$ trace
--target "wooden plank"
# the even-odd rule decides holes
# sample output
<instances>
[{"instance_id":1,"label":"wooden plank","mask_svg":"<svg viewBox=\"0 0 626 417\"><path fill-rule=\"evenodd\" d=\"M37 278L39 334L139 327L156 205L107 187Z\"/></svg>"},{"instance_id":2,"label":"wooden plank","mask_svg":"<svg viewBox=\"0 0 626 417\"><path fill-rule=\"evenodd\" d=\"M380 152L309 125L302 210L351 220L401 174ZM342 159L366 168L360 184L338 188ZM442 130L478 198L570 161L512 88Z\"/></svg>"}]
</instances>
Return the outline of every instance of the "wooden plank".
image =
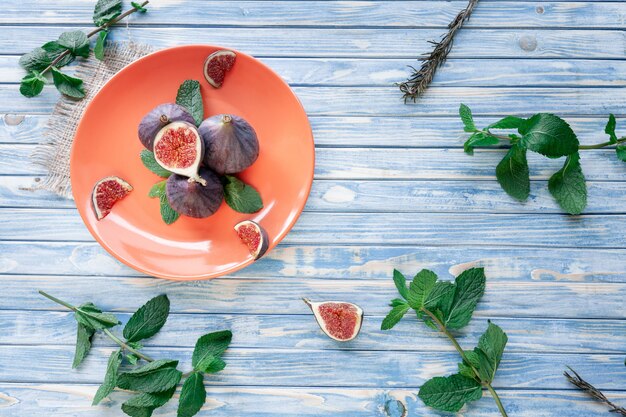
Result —
<instances>
[{"instance_id":1,"label":"wooden plank","mask_svg":"<svg viewBox=\"0 0 626 417\"><path fill-rule=\"evenodd\" d=\"M433 49L428 41L438 39L445 34L446 29L404 29L394 28L374 29L318 28L231 28L196 27L192 30L184 27L133 27L131 31L133 41L151 44L158 48L199 43L207 43L234 48L257 56L344 57L375 57L416 59L422 54ZM459 32L449 58L577 58L592 59L623 58L626 42L622 30L530 29L469 29ZM51 26L4 26L2 30L5 39L19 39L21 42L7 42L0 46L0 54L22 54L42 45L42 39L56 39L65 29ZM119 29L112 31L112 40L128 40L128 31ZM92 30L88 27L74 27L74 30Z\"/></svg>"},{"instance_id":2,"label":"wooden plank","mask_svg":"<svg viewBox=\"0 0 626 417\"><path fill-rule=\"evenodd\" d=\"M389 414L384 411L387 404L395 405L398 400L403 403L408 413L405 417L440 417L441 413L425 406L416 396L416 389L314 388L263 387L226 387L212 386L200 415L208 415L218 417L291 417L295 416L338 417L401 417L391 406ZM120 415L119 407L130 395L119 391L99 406L92 407L91 402L99 385L92 384L68 384L36 383L22 384L0 383L0 408L6 417L22 417L28 415L53 415L57 417L93 416L111 417ZM607 415L606 407L596 402L583 393L569 390L537 391L523 389L512 391L502 390L499 394L507 410L521 417L563 417L603 417ZM472 403L461 410L472 415L495 415L498 410L486 391L483 400ZM156 411L157 415L172 417L176 415L177 401L173 400ZM624 392L606 391L607 396L618 403L626 400Z\"/></svg>"},{"instance_id":3,"label":"wooden plank","mask_svg":"<svg viewBox=\"0 0 626 417\"><path fill-rule=\"evenodd\" d=\"M383 87L294 87L293 91L297 94L309 114L317 116L457 116L460 102L469 105L475 114L496 116L513 114L521 116L542 112L552 112L563 117L582 115L596 115L605 119L610 111L619 117L626 115L626 105L614 88L535 88L531 89L519 88L439 87L430 88L417 103L404 104L401 99L401 95L395 86ZM59 95L54 89L46 89L35 101L20 95L18 85L0 85L0 112L29 113L49 113L55 105Z\"/></svg>"},{"instance_id":4,"label":"wooden plank","mask_svg":"<svg viewBox=\"0 0 626 417\"><path fill-rule=\"evenodd\" d=\"M458 354L454 352L432 352L420 355L413 352L400 352L328 350L323 351L303 349L276 352L272 350L231 348L223 355L228 367L210 378L214 385L255 385L262 380L264 386L287 386L399 388L417 387L432 377L457 372ZM623 354L522 354L505 352L496 377L493 383L494 388L570 389L571 385L562 375L566 363L584 375L593 375L595 384L599 389L622 389ZM74 350L71 346L6 346L0 346L0 382L40 383L49 381L91 383L101 382L111 348L93 348L79 370L71 371L70 367ZM144 348L145 353L153 357L180 360L182 370L189 370L192 348Z\"/></svg>"},{"instance_id":5,"label":"wooden plank","mask_svg":"<svg viewBox=\"0 0 626 417\"><path fill-rule=\"evenodd\" d=\"M622 76L626 71L626 62L614 60L560 60L548 59L544 60L526 59L453 59L445 62L434 78L430 86L453 86L466 87L470 86L527 87L599 87L604 86L621 87L626 86L626 79ZM407 79L412 71L407 67L412 61L405 59L399 59L307 58L260 58L293 86L307 85L312 86L322 85L339 86L388 86ZM0 80L4 82L19 83L25 72L18 64L19 56L0 56ZM73 67L68 67L71 73Z\"/></svg>"},{"instance_id":6,"label":"wooden plank","mask_svg":"<svg viewBox=\"0 0 626 417\"><path fill-rule=\"evenodd\" d=\"M300 298L307 297L316 300L331 300L336 299L350 301L362 306L368 315L385 315L389 312L388 302L398 295L391 278L384 281L366 280L360 281L343 279L323 280L303 278L287 280L278 278L227 278L209 281L180 282L138 277L97 277L18 275L0 275L4 291L12 296L0 299L0 309L16 309L51 310L57 308L54 304L33 296L38 288L51 294L62 295L68 301L78 303L85 301L85 294L106 294L96 300L103 309L128 312L136 310L137 306L148 299L162 293L167 293L172 301L172 312L224 314L294 314L310 315L310 311ZM538 282L499 282L488 279L486 293L477 308L476 317L529 317L622 319L626 313L626 305L622 302L626 296L626 283Z\"/></svg>"},{"instance_id":7,"label":"wooden plank","mask_svg":"<svg viewBox=\"0 0 626 417\"><path fill-rule=\"evenodd\" d=\"M451 148L461 148L468 134L464 133L462 124L458 116L430 117L352 117L308 116L313 130L316 145L324 147L354 147ZM5 114L0 116L0 143L13 144L36 144L45 142L44 127L48 119L49 115L23 115ZM567 122L572 126L582 144L595 144L606 140L604 129L607 119L603 117L597 118L566 117ZM485 127L499 118L489 117L476 117L477 126ZM618 133L624 131L624 119L619 119L618 124Z\"/></svg>"},{"instance_id":8,"label":"wooden plank","mask_svg":"<svg viewBox=\"0 0 626 417\"><path fill-rule=\"evenodd\" d=\"M446 27L465 6L462 2L422 1L282 1L279 8L267 1L239 1L235 3L220 1L205 1L194 12L193 22L189 21L186 7L180 7L180 2L175 0L162 1L148 6L151 12L133 19L134 25L218 26L264 26L399 27ZM626 5L621 3L571 2L538 2L484 1L476 9L468 23L467 27L544 27L595 28L605 27L626 28L624 20L618 18L626 13ZM57 6L47 2L10 0L4 6L3 14L0 18L1 24L92 24L93 5L83 1L71 0ZM38 10L38 13L25 16L23 10Z\"/></svg>"},{"instance_id":9,"label":"wooden plank","mask_svg":"<svg viewBox=\"0 0 626 417\"><path fill-rule=\"evenodd\" d=\"M327 337L316 327L312 315L227 315L171 314L163 330L144 344L153 347L188 347L193 348L198 337L210 329L225 328L232 330L235 336L231 346L235 348L302 349L336 350L339 346ZM506 331L509 338L506 349L507 353L623 353L623 344L620 336L626 331L626 320L569 320L514 318L494 318L493 321ZM1 344L16 345L39 345L43 341L57 345L74 345L76 336L76 323L71 312L27 311L18 310L0 311L0 330L3 336ZM391 331L380 331L380 324L383 317L366 315L360 335L353 342L341 345L341 349L352 350L368 350L375 346L377 350L433 352L455 350L446 339L437 336L431 329L420 323L412 315L407 317ZM486 328L485 320L474 320L458 336L459 344L469 346L477 341ZM97 336L94 340L95 346L115 346L107 337ZM116 314L124 324L128 319L130 314Z\"/></svg>"},{"instance_id":10,"label":"wooden plank","mask_svg":"<svg viewBox=\"0 0 626 417\"><path fill-rule=\"evenodd\" d=\"M521 282L626 283L626 258L623 250L601 249L568 249L545 248L539 250L532 248L473 247L459 246L451 242L443 251L440 247L416 246L379 246L296 245L282 244L252 265L229 276L238 278L281 277L293 279L309 278L328 279L371 279L390 281L393 267L401 270L410 277L423 268L434 270L443 280L457 275L463 270L472 266L484 267L489 281L510 282ZM15 275L23 274L139 277L144 275L118 262L97 243L65 242L18 242L0 241L0 273Z\"/></svg>"},{"instance_id":11,"label":"wooden plank","mask_svg":"<svg viewBox=\"0 0 626 417\"><path fill-rule=\"evenodd\" d=\"M320 213L304 212L284 242L294 244L400 244L447 245L451 243L473 246L488 245L554 247L613 248L626 248L624 236L613 232L619 229L626 216L622 215L559 216L551 215L524 216L508 214L448 213L335 213L320 222ZM84 226L76 210L66 209L7 209L0 209L0 216L11 219L11 222L0 223L0 240L92 241L92 237ZM520 231L520 221L525 226Z\"/></svg>"},{"instance_id":12,"label":"wooden plank","mask_svg":"<svg viewBox=\"0 0 626 417\"><path fill-rule=\"evenodd\" d=\"M495 180L495 168L506 152L502 149L478 149L473 156L466 155L461 149L343 148L317 148L316 154L315 179L350 180L380 179L389 180ZM615 156L615 151L611 149L584 151L581 162L587 181L623 181L626 165ZM35 148L31 145L0 145L0 175L46 175L45 169L31 161L30 156ZM563 159L549 159L534 153L528 153L531 180L546 180L562 167ZM135 152L139 152L140 145L137 143Z\"/></svg>"},{"instance_id":13,"label":"wooden plank","mask_svg":"<svg viewBox=\"0 0 626 417\"><path fill-rule=\"evenodd\" d=\"M316 180L313 185L307 204L307 211L342 212L470 212L493 213L563 213L550 194L545 181L536 181L532 183L532 191L529 202L522 204L507 196L496 181L360 181ZM0 176L0 207L25 208L75 208L74 201L60 197L52 192L35 189L41 181L41 177L17 176ZM624 203L613 196L626 194L626 183L610 182L588 182L589 204L585 211L586 214L612 214L625 212ZM393 196L394 200L393 204L389 203L387 196Z\"/></svg>"}]
</instances>

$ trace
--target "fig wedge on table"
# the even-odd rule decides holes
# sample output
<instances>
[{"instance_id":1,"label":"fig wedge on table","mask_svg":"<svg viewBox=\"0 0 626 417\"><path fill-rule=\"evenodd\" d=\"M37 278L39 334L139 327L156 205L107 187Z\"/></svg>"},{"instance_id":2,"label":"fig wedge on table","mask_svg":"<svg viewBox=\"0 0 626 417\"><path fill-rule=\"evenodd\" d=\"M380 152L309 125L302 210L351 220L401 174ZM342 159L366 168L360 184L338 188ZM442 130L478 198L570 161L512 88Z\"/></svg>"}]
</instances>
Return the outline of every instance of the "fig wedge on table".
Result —
<instances>
[{"instance_id":1,"label":"fig wedge on table","mask_svg":"<svg viewBox=\"0 0 626 417\"><path fill-rule=\"evenodd\" d=\"M362 325L363 311L360 307L352 303L337 301L314 302L304 297L303 301L310 307L321 330L329 337L337 341L346 342L354 339L360 331Z\"/></svg>"}]
</instances>

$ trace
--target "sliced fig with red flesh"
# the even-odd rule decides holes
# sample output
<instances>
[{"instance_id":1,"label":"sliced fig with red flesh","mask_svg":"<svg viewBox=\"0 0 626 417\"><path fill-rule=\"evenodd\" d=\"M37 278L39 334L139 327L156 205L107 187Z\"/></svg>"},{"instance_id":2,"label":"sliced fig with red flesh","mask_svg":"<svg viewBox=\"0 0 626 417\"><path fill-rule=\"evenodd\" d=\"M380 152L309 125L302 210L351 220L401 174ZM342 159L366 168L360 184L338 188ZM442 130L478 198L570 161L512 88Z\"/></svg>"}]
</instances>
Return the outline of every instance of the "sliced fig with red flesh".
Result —
<instances>
[{"instance_id":1,"label":"sliced fig with red flesh","mask_svg":"<svg viewBox=\"0 0 626 417\"><path fill-rule=\"evenodd\" d=\"M221 114L209 118L203 121L198 130L204 142L205 150L203 163L219 174L234 174L243 171L255 162L259 154L259 142L254 128L244 119L238 116L225 114Z\"/></svg>"},{"instance_id":2,"label":"sliced fig with red flesh","mask_svg":"<svg viewBox=\"0 0 626 417\"><path fill-rule=\"evenodd\" d=\"M239 223L234 226L235 231L242 242L247 245L250 253L254 258L256 260L263 256L267 250L269 243L268 235L264 229L257 223L253 221L247 220Z\"/></svg>"},{"instance_id":3,"label":"sliced fig with red flesh","mask_svg":"<svg viewBox=\"0 0 626 417\"><path fill-rule=\"evenodd\" d=\"M207 185L204 179L198 175L198 169L202 160L204 147L203 142L196 128L192 124L185 122L173 122L161 129L157 134L154 141L154 152L155 160L165 169L173 173L188 177L190 181L194 181Z\"/></svg>"},{"instance_id":4,"label":"sliced fig with red flesh","mask_svg":"<svg viewBox=\"0 0 626 417\"><path fill-rule=\"evenodd\" d=\"M97 219L101 220L108 215L115 204L127 196L134 188L124 180L116 176L108 176L98 181L95 185L92 192L92 205Z\"/></svg>"},{"instance_id":5,"label":"sliced fig with red flesh","mask_svg":"<svg viewBox=\"0 0 626 417\"><path fill-rule=\"evenodd\" d=\"M151 110L141 121L138 128L138 135L141 142L148 150L153 151L154 139L160 130L167 125L173 122L183 121L192 124L196 123L193 117L184 107L177 104L171 103L166 103L158 106Z\"/></svg>"},{"instance_id":6,"label":"sliced fig with red flesh","mask_svg":"<svg viewBox=\"0 0 626 417\"><path fill-rule=\"evenodd\" d=\"M206 60L204 66L204 75L207 81L215 88L220 88L223 83L226 73L232 69L236 59L236 55L233 51L227 50L220 50L211 54Z\"/></svg>"},{"instance_id":7,"label":"sliced fig with red flesh","mask_svg":"<svg viewBox=\"0 0 626 417\"><path fill-rule=\"evenodd\" d=\"M326 335L335 340L343 342L353 340L359 333L362 325L363 311L360 307L352 303L336 301L330 301L317 303L305 298L304 301L311 309L319 326Z\"/></svg>"},{"instance_id":8,"label":"sliced fig with red flesh","mask_svg":"<svg viewBox=\"0 0 626 417\"><path fill-rule=\"evenodd\" d=\"M199 173L199 177L205 181L206 185L203 185L198 182L191 181L186 177L176 174L171 175L168 179L166 185L166 194L168 201L173 209L180 214L195 218L205 218L210 216L218 210L224 198L223 190L223 186L218 176L211 171L205 168L200 168Z\"/></svg>"}]
</instances>

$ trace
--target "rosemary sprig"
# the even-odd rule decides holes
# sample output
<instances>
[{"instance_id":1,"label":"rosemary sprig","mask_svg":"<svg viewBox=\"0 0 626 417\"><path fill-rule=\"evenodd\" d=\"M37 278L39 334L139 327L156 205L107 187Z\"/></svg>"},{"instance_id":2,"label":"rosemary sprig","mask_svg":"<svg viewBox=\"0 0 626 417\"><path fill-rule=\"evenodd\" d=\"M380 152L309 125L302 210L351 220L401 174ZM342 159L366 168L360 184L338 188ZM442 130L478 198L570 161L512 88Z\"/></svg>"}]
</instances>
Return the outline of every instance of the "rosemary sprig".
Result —
<instances>
[{"instance_id":1,"label":"rosemary sprig","mask_svg":"<svg viewBox=\"0 0 626 417\"><path fill-rule=\"evenodd\" d=\"M564 371L564 375L570 383L571 383L581 390L589 394L593 398L598 401L605 404L609 407L609 412L616 413L623 416L626 416L626 409L617 405L612 402L598 389L589 383L582 379L578 373L568 366L567 368L575 375L572 375L566 371Z\"/></svg>"},{"instance_id":2,"label":"rosemary sprig","mask_svg":"<svg viewBox=\"0 0 626 417\"><path fill-rule=\"evenodd\" d=\"M479 0L469 0L468 6L458 14L452 22L448 26L449 31L439 42L431 41L428 42L436 46L429 54L425 54L418 60L423 61L419 70L411 66L413 73L407 81L398 84L403 96L405 103L410 100L414 102L423 94L431 82L437 70L445 61L452 47L455 34L469 18L474 8Z\"/></svg>"}]
</instances>

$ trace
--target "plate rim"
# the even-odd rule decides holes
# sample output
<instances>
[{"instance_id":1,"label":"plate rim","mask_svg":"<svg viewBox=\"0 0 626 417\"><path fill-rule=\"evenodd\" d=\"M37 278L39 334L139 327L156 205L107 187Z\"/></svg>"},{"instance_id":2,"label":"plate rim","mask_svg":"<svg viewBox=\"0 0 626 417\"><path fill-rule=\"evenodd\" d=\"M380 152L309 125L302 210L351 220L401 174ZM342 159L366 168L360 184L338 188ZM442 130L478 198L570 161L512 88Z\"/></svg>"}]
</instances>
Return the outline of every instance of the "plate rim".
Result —
<instances>
[{"instance_id":1,"label":"plate rim","mask_svg":"<svg viewBox=\"0 0 626 417\"><path fill-rule=\"evenodd\" d=\"M255 57L233 48L209 44L190 44L168 47L151 52L125 66L104 83L86 106L82 113L74 134L70 154L70 184L73 183L76 156L75 152L76 138L84 127L83 122L84 116L89 110L94 100L107 85L135 65L144 60L150 59L153 55L166 54L174 50L201 48L206 48L218 50L223 49L231 50L237 54L250 58L263 67L276 77L279 83L283 84L294 99L306 118L308 127L309 140L311 148L312 162L310 175L306 187L306 196L297 207L297 215L292 218L282 232L277 235L275 240L267 249L266 255L278 245L292 229L300 217L310 196L313 182L316 161L314 136L308 115L301 101L286 81L273 69ZM153 277L175 281L190 281L209 280L221 277L243 269L257 260L250 258L236 265L219 272L195 275L184 275L164 274L157 271L149 271L129 261L116 253L95 231L78 205L74 187L72 186L72 195L78 212L83 223L95 240L112 256L119 261L137 271Z\"/></svg>"}]
</instances>

